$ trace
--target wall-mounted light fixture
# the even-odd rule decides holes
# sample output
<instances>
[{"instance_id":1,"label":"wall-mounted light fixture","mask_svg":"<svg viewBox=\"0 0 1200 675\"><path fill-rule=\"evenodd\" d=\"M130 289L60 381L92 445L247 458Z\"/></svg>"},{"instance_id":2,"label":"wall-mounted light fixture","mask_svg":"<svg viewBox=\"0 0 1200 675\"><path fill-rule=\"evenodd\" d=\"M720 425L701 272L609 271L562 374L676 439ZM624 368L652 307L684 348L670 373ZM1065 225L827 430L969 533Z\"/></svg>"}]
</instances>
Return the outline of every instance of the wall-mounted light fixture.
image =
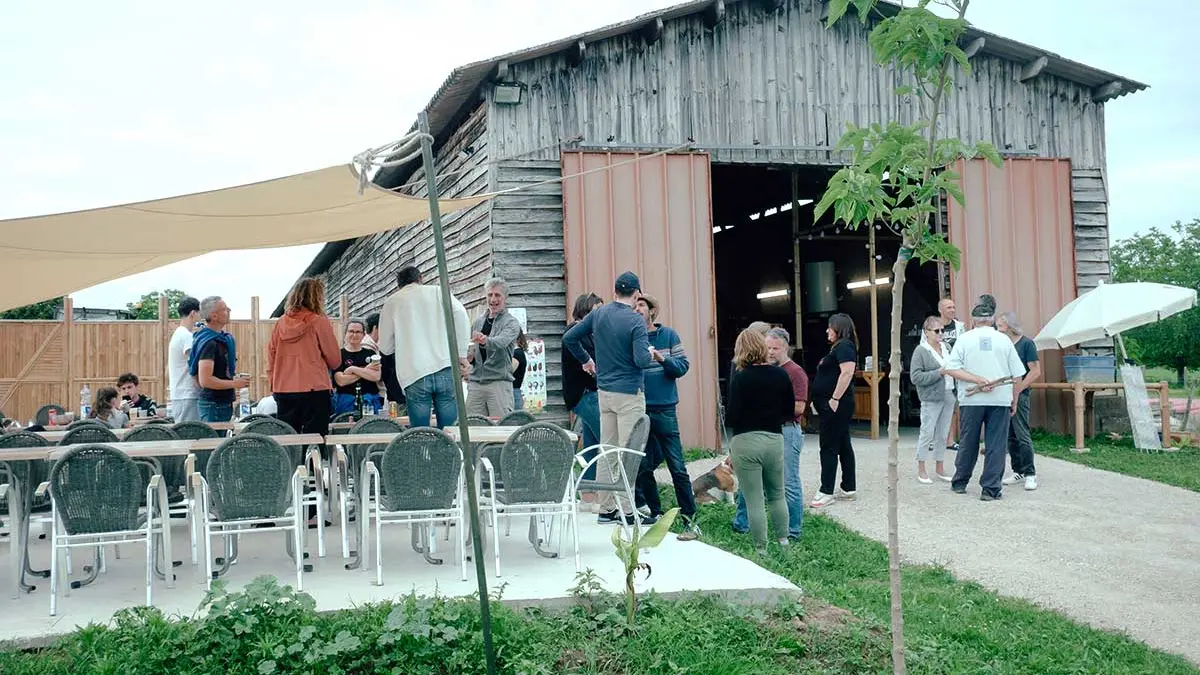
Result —
<instances>
[{"instance_id":1,"label":"wall-mounted light fixture","mask_svg":"<svg viewBox=\"0 0 1200 675\"><path fill-rule=\"evenodd\" d=\"M869 280L859 280L847 284L847 289L851 290L855 290L864 288L868 288L871 284ZM890 277L875 278L875 286L882 286L890 284Z\"/></svg>"},{"instance_id":2,"label":"wall-mounted light fixture","mask_svg":"<svg viewBox=\"0 0 1200 675\"><path fill-rule=\"evenodd\" d=\"M757 294L757 299L762 300L785 297L790 293L787 289L778 289L780 290L766 291Z\"/></svg>"},{"instance_id":3,"label":"wall-mounted light fixture","mask_svg":"<svg viewBox=\"0 0 1200 675\"><path fill-rule=\"evenodd\" d=\"M520 105L522 98L522 92L525 86L519 82L494 82L493 98L493 102L499 105Z\"/></svg>"}]
</instances>

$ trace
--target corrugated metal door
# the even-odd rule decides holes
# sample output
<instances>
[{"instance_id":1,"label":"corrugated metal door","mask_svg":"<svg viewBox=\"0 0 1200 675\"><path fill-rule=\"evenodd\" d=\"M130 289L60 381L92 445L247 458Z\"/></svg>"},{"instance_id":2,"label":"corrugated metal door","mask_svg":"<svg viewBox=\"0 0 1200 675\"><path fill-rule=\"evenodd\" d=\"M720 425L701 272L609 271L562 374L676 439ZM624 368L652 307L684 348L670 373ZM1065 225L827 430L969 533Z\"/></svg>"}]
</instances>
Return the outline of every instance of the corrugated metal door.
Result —
<instances>
[{"instance_id":1,"label":"corrugated metal door","mask_svg":"<svg viewBox=\"0 0 1200 675\"><path fill-rule=\"evenodd\" d=\"M691 363L689 375L679 381L679 419L684 447L718 448L715 287L714 282L711 213L711 181L709 155L700 153L676 154L648 157L639 153L563 152L563 180L564 232L568 309L580 293L593 292L611 301L615 276L628 269L637 272L645 292L656 297L661 305L659 321L675 329L681 335Z\"/></svg>"},{"instance_id":2,"label":"corrugated metal door","mask_svg":"<svg viewBox=\"0 0 1200 675\"><path fill-rule=\"evenodd\" d=\"M968 321L971 306L983 292L994 295L1001 311L1015 311L1028 335L1032 338L1062 307L1077 297L1070 161L1065 159L1006 159L1000 169L983 160L968 161L957 166L966 202L965 209L951 199L948 210L950 239L962 252L962 268L952 276L951 287L961 320ZM1065 432L1069 414L1067 397L1034 395L1033 424ZM1044 371L1043 381L1058 382L1065 380L1060 351L1041 352Z\"/></svg>"}]
</instances>

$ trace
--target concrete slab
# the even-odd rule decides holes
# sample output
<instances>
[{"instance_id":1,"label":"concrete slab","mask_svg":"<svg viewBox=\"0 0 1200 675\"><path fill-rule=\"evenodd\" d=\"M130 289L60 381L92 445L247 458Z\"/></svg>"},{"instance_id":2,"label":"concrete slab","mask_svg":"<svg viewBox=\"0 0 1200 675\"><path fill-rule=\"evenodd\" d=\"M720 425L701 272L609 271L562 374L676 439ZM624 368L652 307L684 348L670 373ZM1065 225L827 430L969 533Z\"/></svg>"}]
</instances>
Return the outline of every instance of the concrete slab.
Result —
<instances>
[{"instance_id":1,"label":"concrete slab","mask_svg":"<svg viewBox=\"0 0 1200 675\"><path fill-rule=\"evenodd\" d=\"M423 595L466 596L476 592L474 564L468 562L467 581L462 581L454 544L439 536L439 556L447 559L443 566L430 565L410 547L410 532L406 526L387 526L384 531L384 586L374 586L374 569L346 571L340 548L340 529L327 529L328 558L317 559L315 529L309 543L314 571L304 575L304 591L316 598L318 610L333 610L392 599L414 592ZM144 599L144 547L125 544L120 561L108 554L107 572L89 586L59 597L59 617L49 617L49 579L36 579L37 590L15 601L7 584L0 596L0 640L10 646L46 643L47 638L68 633L77 626L108 621L117 610L141 604ZM654 572L648 580L639 576L637 588L670 596L685 592L715 593L735 601L771 602L800 590L784 578L767 571L749 561L698 541L680 542L671 534L660 546L642 555ZM514 521L511 536L500 535L502 577L496 579L490 538L485 541L490 593L503 583L503 601L522 605L556 605L568 600L577 575L568 537L562 559L540 558L528 543L523 520ZM236 590L259 575L274 575L284 584L295 585L294 569L284 550L281 532L243 536L239 561L224 578ZM154 588L155 605L169 614L193 615L205 594L203 566L191 566L185 521L178 521L173 529L174 558L185 562L177 570L177 588L167 589L160 581ZM598 574L609 592L623 591L623 570L610 541L613 526L597 525L593 514L580 513L581 566ZM35 568L48 568L49 543L34 539L30 552ZM6 550L0 552L0 579L10 580L9 557ZM75 553L76 579L82 574L83 552Z\"/></svg>"}]
</instances>

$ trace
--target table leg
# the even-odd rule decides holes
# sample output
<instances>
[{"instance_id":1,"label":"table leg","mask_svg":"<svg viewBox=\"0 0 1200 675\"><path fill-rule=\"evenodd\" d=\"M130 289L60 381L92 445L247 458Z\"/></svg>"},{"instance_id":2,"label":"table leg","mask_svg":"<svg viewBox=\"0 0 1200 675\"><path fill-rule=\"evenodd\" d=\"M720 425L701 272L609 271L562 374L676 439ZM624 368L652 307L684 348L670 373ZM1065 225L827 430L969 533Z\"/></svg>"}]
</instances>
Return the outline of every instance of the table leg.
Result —
<instances>
[{"instance_id":1,"label":"table leg","mask_svg":"<svg viewBox=\"0 0 1200 675\"><path fill-rule=\"evenodd\" d=\"M1072 389L1074 401L1075 415L1075 446L1072 450L1077 453L1085 453L1090 451L1085 446L1085 425L1086 395L1082 383L1076 382Z\"/></svg>"}]
</instances>

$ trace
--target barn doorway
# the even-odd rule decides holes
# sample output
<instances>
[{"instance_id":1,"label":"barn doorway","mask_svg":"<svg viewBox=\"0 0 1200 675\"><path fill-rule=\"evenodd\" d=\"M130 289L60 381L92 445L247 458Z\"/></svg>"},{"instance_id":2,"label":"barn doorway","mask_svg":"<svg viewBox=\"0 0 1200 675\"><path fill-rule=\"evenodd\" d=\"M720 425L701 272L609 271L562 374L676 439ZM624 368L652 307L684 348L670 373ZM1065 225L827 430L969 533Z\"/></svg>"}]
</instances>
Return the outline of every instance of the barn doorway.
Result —
<instances>
[{"instance_id":1,"label":"barn doorway","mask_svg":"<svg viewBox=\"0 0 1200 675\"><path fill-rule=\"evenodd\" d=\"M836 167L712 165L713 240L718 334L718 366L722 396L726 391L736 334L758 319L788 329L796 351L794 358L811 376L829 348L824 334L829 315L842 311L853 317L860 339L860 370L871 353L871 326L868 231L851 231L835 226L829 213L814 223L814 209ZM937 266L912 263L905 288L903 361L907 362L920 338L919 324L937 309L939 276ZM891 266L899 250L900 238L886 227L876 228L876 283L879 335L877 350L881 372L887 367L891 308ZM902 382L902 424L919 424L919 404L905 376ZM860 431L868 430L870 421L869 390L864 380L858 380L856 423ZM884 379L879 390L879 419L886 428L888 384Z\"/></svg>"}]
</instances>

